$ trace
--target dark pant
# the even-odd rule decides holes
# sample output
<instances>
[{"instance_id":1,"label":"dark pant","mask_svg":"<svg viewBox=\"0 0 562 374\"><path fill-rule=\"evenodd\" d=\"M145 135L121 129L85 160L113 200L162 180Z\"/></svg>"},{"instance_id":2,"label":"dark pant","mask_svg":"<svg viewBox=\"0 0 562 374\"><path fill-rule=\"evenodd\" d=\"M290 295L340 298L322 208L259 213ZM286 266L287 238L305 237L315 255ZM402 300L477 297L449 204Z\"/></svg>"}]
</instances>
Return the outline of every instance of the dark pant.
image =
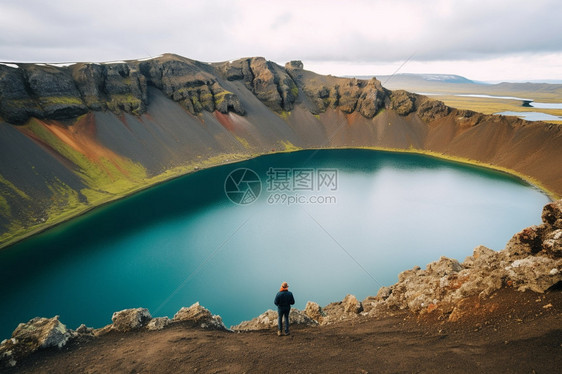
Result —
<instances>
[{"instance_id":1,"label":"dark pant","mask_svg":"<svg viewBox=\"0 0 562 374\"><path fill-rule=\"evenodd\" d=\"M284 317L285 320L285 333L289 333L289 318L290 308L278 308L278 327L279 331L283 331L283 325L282 321Z\"/></svg>"}]
</instances>

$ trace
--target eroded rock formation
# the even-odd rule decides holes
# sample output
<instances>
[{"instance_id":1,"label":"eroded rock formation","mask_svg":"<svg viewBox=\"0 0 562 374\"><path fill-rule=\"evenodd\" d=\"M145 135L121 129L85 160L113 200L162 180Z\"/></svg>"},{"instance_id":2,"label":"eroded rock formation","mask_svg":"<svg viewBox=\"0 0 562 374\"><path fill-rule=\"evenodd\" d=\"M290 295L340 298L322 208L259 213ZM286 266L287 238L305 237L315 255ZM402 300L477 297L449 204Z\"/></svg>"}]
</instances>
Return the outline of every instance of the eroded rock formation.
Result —
<instances>
[{"instance_id":1,"label":"eroded rock formation","mask_svg":"<svg viewBox=\"0 0 562 374\"><path fill-rule=\"evenodd\" d=\"M179 310L174 316L172 320L173 322L180 321L187 321L192 322L196 324L202 328L208 329L223 330L228 330L223 323L221 317L217 315L213 315L210 311L202 306L197 302L189 307L184 307Z\"/></svg>"}]
</instances>

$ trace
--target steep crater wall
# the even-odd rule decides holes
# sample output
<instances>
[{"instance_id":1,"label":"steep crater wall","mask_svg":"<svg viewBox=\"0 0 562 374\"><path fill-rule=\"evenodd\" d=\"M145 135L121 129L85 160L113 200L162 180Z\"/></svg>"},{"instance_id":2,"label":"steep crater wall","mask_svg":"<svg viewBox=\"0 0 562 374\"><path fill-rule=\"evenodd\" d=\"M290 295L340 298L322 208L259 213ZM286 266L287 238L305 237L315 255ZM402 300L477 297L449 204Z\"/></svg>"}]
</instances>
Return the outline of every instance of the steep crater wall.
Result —
<instances>
[{"instance_id":1,"label":"steep crater wall","mask_svg":"<svg viewBox=\"0 0 562 374\"><path fill-rule=\"evenodd\" d=\"M0 246L32 232L48 226L98 205L171 177L227 162L245 159L269 152L313 148L365 147L428 153L438 156L483 164L512 172L538 184L555 196L562 194L562 136L559 125L524 121L513 117L491 116L447 107L441 102L403 91L388 91L377 79L363 80L319 75L304 69L299 61L288 62L284 67L259 57L213 64L199 62L175 55L165 55L151 60L100 64L80 63L68 66L37 64L0 65Z\"/></svg>"}]
</instances>

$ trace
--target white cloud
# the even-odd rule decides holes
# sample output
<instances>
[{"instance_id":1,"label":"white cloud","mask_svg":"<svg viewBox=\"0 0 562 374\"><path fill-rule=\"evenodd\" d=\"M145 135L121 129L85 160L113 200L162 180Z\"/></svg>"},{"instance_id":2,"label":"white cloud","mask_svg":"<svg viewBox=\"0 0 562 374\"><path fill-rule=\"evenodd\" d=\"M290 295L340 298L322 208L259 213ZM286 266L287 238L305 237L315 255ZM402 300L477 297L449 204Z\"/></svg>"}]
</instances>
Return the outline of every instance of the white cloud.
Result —
<instances>
[{"instance_id":1,"label":"white cloud","mask_svg":"<svg viewBox=\"0 0 562 374\"><path fill-rule=\"evenodd\" d=\"M558 79L562 78L550 65L556 65L547 56L558 56L562 51L562 23L558 19L562 11L562 2L555 0L536 0L532 2L517 0L474 1L416 0L373 1L365 0L309 0L274 2L258 0L215 0L197 1L161 0L157 2L145 0L51 0L47 2L36 0L3 0L0 4L0 61L96 61L138 58L170 52L205 61L220 61L249 56L261 56L280 62L296 59L307 61L308 66L320 65L397 67L413 53L414 59L404 67L425 69L444 68L450 73L477 65L490 71L481 75L505 74L505 78L534 72L537 78L558 74ZM515 70L496 69L501 60Z\"/></svg>"}]
</instances>

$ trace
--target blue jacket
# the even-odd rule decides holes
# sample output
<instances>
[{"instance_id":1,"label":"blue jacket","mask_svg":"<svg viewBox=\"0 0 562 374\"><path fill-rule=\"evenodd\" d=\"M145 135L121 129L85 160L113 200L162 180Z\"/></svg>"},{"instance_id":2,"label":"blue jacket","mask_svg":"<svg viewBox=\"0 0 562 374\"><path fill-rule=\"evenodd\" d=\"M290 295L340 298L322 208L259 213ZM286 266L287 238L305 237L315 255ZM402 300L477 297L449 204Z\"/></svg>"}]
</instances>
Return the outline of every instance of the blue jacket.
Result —
<instances>
[{"instance_id":1,"label":"blue jacket","mask_svg":"<svg viewBox=\"0 0 562 374\"><path fill-rule=\"evenodd\" d=\"M276 296L274 300L274 304L281 310L286 310L291 308L289 307L295 303L295 301L293 295L290 291L279 291Z\"/></svg>"}]
</instances>

